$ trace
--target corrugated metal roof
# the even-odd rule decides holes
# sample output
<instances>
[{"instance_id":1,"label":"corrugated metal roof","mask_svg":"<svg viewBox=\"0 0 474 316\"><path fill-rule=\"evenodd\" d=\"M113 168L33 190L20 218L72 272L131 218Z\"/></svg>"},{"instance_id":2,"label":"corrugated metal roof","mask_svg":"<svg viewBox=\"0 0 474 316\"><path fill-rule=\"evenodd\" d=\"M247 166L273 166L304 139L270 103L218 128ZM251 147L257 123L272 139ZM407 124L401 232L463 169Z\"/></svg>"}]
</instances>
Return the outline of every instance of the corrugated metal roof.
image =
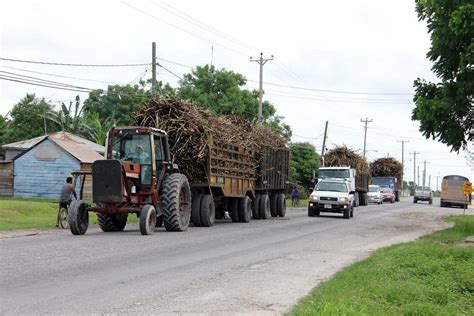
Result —
<instances>
[{"instance_id":1,"label":"corrugated metal roof","mask_svg":"<svg viewBox=\"0 0 474 316\"><path fill-rule=\"evenodd\" d=\"M32 139L3 145L2 147L6 149L17 149L26 151L35 146L47 138L54 142L81 162L87 163L91 163L97 160L104 159L100 153L104 153L105 147L73 134L66 132L58 132L47 135L38 137Z\"/></svg>"}]
</instances>

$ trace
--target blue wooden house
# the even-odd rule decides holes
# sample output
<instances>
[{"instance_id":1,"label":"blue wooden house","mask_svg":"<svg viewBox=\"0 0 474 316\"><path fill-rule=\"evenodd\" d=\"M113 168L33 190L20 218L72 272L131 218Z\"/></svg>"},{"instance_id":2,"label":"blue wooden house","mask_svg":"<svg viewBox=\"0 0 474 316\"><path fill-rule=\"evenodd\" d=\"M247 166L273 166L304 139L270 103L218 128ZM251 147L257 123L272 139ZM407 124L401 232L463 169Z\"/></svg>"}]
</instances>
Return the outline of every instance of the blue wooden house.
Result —
<instances>
[{"instance_id":1,"label":"blue wooden house","mask_svg":"<svg viewBox=\"0 0 474 316\"><path fill-rule=\"evenodd\" d=\"M58 199L62 185L64 184L67 176L74 170L90 170L92 163L96 160L103 159L104 147L72 134L65 132L58 132L30 140L4 145L8 156L9 150L13 163L13 196L25 198L49 198ZM91 199L91 178L89 182L86 179L84 190L84 199ZM19 153L15 156L11 153Z\"/></svg>"}]
</instances>

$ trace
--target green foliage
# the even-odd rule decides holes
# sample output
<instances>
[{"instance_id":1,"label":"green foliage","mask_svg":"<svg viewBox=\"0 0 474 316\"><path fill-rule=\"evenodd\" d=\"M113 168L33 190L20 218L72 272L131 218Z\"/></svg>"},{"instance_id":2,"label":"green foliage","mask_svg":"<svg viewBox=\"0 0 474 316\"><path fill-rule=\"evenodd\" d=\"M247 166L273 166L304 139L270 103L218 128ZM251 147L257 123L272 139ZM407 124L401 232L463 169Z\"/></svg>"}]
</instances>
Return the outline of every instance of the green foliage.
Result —
<instances>
[{"instance_id":1,"label":"green foliage","mask_svg":"<svg viewBox=\"0 0 474 316\"><path fill-rule=\"evenodd\" d=\"M431 47L426 57L434 63L432 69L437 76L441 79L441 83L431 83L419 78L414 81L415 93L414 99L416 106L412 113L412 119L420 121L420 131L428 138L438 139L456 151L466 147L467 141L474 140L474 112L472 104L474 89L474 44L472 40L474 36L474 3L470 0L417 0L416 9L420 20L426 20L431 38Z\"/></svg>"},{"instance_id":2,"label":"green foliage","mask_svg":"<svg viewBox=\"0 0 474 316\"><path fill-rule=\"evenodd\" d=\"M61 107L59 111L50 111L47 115L47 119L48 119L56 123L61 131L69 132L75 134L87 134L90 128L84 123L82 115L83 107L81 107L80 100L79 96L76 96L74 104L71 100L68 107L63 103L61 103Z\"/></svg>"},{"instance_id":3,"label":"green foliage","mask_svg":"<svg viewBox=\"0 0 474 316\"><path fill-rule=\"evenodd\" d=\"M317 171L319 167L319 163L320 157L316 152L315 146L307 142L297 142L290 145L291 154L290 163L290 184L295 185L297 184L303 186L307 190L314 185L313 182L313 170Z\"/></svg>"},{"instance_id":4,"label":"green foliage","mask_svg":"<svg viewBox=\"0 0 474 316\"><path fill-rule=\"evenodd\" d=\"M455 227L429 235L417 241L405 244L401 244L379 250L367 259L351 266L338 273L331 279L315 289L292 310L292 315L470 315L474 314L474 274L474 248L460 244L466 237L474 235L474 216L457 216L449 218L456 223Z\"/></svg>"},{"instance_id":5,"label":"green foliage","mask_svg":"<svg viewBox=\"0 0 474 316\"><path fill-rule=\"evenodd\" d=\"M4 139L6 136L8 128L9 122L5 116L4 118L1 114L0 117L0 156L3 157L4 157L5 153L5 151L2 147L3 144L5 144L5 140Z\"/></svg>"},{"instance_id":6,"label":"green foliage","mask_svg":"<svg viewBox=\"0 0 474 316\"><path fill-rule=\"evenodd\" d=\"M98 144L105 145L108 130L113 127L117 125L117 122L112 118L114 117L113 113L108 117L104 120L101 120L98 113L94 112L87 114L84 118L84 124L88 126L88 130L86 136L90 140L95 142Z\"/></svg>"},{"instance_id":7,"label":"green foliage","mask_svg":"<svg viewBox=\"0 0 474 316\"><path fill-rule=\"evenodd\" d=\"M142 105L150 100L151 96L150 91L144 89L143 85L139 86L140 85L108 85L107 94L104 94L102 90L95 90L89 93L89 97L84 101L84 114L98 113L99 119L103 121L109 118L111 118L123 125L128 125L132 123L133 119L133 113L139 109Z\"/></svg>"},{"instance_id":8,"label":"green foliage","mask_svg":"<svg viewBox=\"0 0 474 316\"><path fill-rule=\"evenodd\" d=\"M45 118L47 114L53 111L52 106L45 101L44 98L40 99L36 98L35 94L28 94L14 106L10 112L10 121L8 125L8 128L5 134L2 138L4 143L8 143L37 137L45 134ZM46 120L46 128L47 132L52 132L56 131L56 124L50 120Z\"/></svg>"}]
</instances>

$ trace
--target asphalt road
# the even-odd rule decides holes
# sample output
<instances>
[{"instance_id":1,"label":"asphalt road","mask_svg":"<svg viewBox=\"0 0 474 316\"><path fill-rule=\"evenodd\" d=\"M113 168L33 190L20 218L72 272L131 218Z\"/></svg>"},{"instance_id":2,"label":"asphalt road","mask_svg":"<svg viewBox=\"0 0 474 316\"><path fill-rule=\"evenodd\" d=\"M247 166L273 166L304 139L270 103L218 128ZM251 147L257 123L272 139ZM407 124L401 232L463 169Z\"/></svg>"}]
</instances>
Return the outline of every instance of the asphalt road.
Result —
<instances>
[{"instance_id":1,"label":"asphalt road","mask_svg":"<svg viewBox=\"0 0 474 316\"><path fill-rule=\"evenodd\" d=\"M407 200L398 203L355 208L355 218L347 220L338 215L309 218L305 209L288 209L287 217L268 220L255 220L248 224L219 220L213 228L190 228L184 233L165 232L163 227L150 236L141 236L137 225L129 225L122 233L104 233L92 226L85 236L74 236L65 230L31 236L13 237L4 234L0 241L0 314L176 314L196 313L213 314L279 314L286 311L317 284L345 266L364 258L377 248L414 239L421 235L447 226L439 218L449 213L463 213L458 209L448 209L426 204L414 204Z\"/></svg>"}]
</instances>

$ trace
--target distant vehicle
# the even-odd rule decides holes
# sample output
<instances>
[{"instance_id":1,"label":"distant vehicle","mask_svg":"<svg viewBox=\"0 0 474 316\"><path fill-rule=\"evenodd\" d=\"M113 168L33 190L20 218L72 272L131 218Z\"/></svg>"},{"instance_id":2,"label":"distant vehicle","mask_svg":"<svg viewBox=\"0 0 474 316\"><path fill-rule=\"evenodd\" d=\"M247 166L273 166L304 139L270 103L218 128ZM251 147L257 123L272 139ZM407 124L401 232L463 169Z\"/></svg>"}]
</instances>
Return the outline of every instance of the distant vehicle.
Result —
<instances>
[{"instance_id":1,"label":"distant vehicle","mask_svg":"<svg viewBox=\"0 0 474 316\"><path fill-rule=\"evenodd\" d=\"M389 176L385 177L373 177L371 181L371 184L376 185L387 187L388 187L394 192L396 201L399 201L401 188L401 185L397 178L392 176Z\"/></svg>"},{"instance_id":2,"label":"distant vehicle","mask_svg":"<svg viewBox=\"0 0 474 316\"><path fill-rule=\"evenodd\" d=\"M368 203L373 203L382 204L383 202L381 190L381 187L378 185L369 185L368 199Z\"/></svg>"},{"instance_id":3,"label":"distant vehicle","mask_svg":"<svg viewBox=\"0 0 474 316\"><path fill-rule=\"evenodd\" d=\"M318 182L324 179L331 178L335 178L339 179L346 180L351 190L355 192L354 199L354 206L356 207L360 205L364 206L368 204L367 197L368 188L369 182L369 174L362 174L358 173L355 169L345 166L339 167L323 167L319 168Z\"/></svg>"},{"instance_id":4,"label":"distant vehicle","mask_svg":"<svg viewBox=\"0 0 474 316\"><path fill-rule=\"evenodd\" d=\"M464 184L469 182L469 179L466 177L458 175L448 175L443 178L441 185L441 195L440 206L443 207L454 206L467 207L468 201L467 197L464 195L463 188Z\"/></svg>"},{"instance_id":5,"label":"distant vehicle","mask_svg":"<svg viewBox=\"0 0 474 316\"><path fill-rule=\"evenodd\" d=\"M381 187L381 191L382 197L383 202L387 202L394 203L396 198L395 199L395 195L392 189L388 187Z\"/></svg>"},{"instance_id":6,"label":"distant vehicle","mask_svg":"<svg viewBox=\"0 0 474 316\"><path fill-rule=\"evenodd\" d=\"M416 203L419 201L428 201L430 205L431 203L432 205L433 197L433 193L430 187L426 186L418 186L415 191L414 196L413 202Z\"/></svg>"},{"instance_id":7,"label":"distant vehicle","mask_svg":"<svg viewBox=\"0 0 474 316\"><path fill-rule=\"evenodd\" d=\"M321 211L322 212L343 213L343 217L347 219L354 216L354 196L355 192L351 190L349 180L329 178L319 181L316 185L313 192L311 193L308 208L308 216L312 217L315 216L319 216Z\"/></svg>"}]
</instances>

